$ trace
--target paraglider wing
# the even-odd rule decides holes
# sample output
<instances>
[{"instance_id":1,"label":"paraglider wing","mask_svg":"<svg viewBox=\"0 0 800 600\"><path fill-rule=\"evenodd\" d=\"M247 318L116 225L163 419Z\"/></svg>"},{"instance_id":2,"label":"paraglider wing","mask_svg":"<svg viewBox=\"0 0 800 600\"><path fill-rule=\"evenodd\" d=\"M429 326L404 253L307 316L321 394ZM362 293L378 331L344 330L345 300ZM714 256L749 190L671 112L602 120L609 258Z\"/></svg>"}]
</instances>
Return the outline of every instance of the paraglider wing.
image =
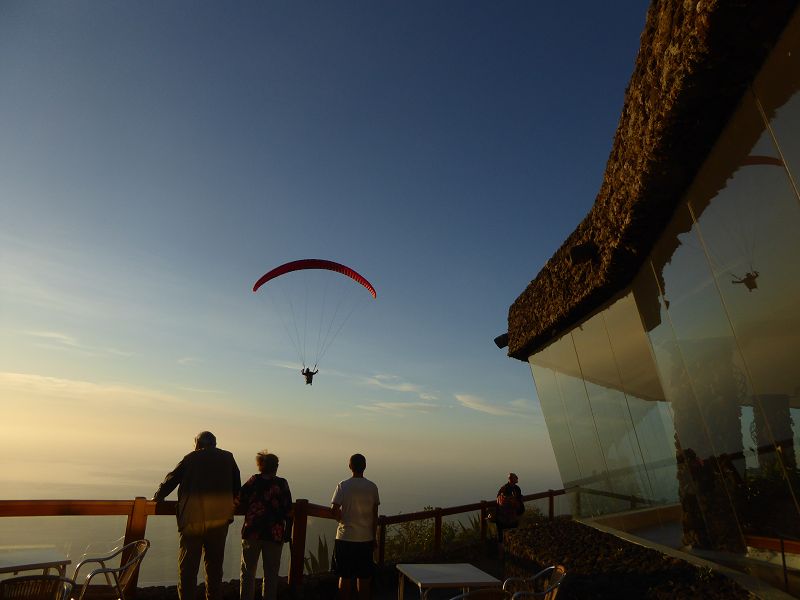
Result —
<instances>
[{"instance_id":1,"label":"paraglider wing","mask_svg":"<svg viewBox=\"0 0 800 600\"><path fill-rule=\"evenodd\" d=\"M332 261L321 259L303 259L286 263L275 268L265 274L257 281L253 287L253 292L255 292L263 285L272 279L293 271L312 269L319 269L328 270L340 273L352 279L367 289L374 298L376 298L376 291L369 281L357 272L349 267Z\"/></svg>"}]
</instances>

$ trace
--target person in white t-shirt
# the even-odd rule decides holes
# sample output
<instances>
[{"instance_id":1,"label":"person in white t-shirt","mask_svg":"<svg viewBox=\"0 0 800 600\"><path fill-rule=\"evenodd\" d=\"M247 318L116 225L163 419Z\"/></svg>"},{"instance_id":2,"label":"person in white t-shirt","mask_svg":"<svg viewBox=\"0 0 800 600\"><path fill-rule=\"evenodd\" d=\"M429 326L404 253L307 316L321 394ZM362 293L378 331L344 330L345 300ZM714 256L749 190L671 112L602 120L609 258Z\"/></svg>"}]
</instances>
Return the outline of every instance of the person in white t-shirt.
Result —
<instances>
[{"instance_id":1,"label":"person in white t-shirt","mask_svg":"<svg viewBox=\"0 0 800 600\"><path fill-rule=\"evenodd\" d=\"M356 579L358 597L362 600L367 600L370 595L370 583L374 568L373 557L378 519L378 506L380 502L377 485L363 476L366 466L366 459L361 453L350 456L349 465L352 477L338 483L331 500L331 510L338 523L332 563L333 570L339 577L339 600L350 600L352 579Z\"/></svg>"}]
</instances>

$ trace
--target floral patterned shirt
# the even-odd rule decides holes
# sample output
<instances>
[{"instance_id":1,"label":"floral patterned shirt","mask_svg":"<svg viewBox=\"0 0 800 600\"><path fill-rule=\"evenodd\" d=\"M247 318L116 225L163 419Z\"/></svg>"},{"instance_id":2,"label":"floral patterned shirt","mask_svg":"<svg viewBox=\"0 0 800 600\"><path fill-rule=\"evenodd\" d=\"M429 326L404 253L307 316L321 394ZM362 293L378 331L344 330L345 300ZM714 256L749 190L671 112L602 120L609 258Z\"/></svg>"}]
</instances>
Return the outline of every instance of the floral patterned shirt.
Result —
<instances>
[{"instance_id":1,"label":"floral patterned shirt","mask_svg":"<svg viewBox=\"0 0 800 600\"><path fill-rule=\"evenodd\" d=\"M292 505L292 498L287 480L280 477L257 474L249 478L247 482L242 486L239 498L240 505L244 510L245 517L242 529L242 539L251 540L263 540L281 543L285 541L285 536L288 532L289 522Z\"/></svg>"}]
</instances>

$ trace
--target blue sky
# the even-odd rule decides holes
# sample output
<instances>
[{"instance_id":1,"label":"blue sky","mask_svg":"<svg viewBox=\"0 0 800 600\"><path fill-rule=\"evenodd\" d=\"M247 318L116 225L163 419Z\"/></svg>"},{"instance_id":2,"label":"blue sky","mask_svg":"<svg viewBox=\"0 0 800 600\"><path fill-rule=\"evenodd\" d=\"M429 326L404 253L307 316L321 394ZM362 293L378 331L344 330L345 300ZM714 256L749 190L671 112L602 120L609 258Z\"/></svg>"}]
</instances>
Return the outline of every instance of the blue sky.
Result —
<instances>
[{"instance_id":1,"label":"blue sky","mask_svg":"<svg viewBox=\"0 0 800 600\"><path fill-rule=\"evenodd\" d=\"M383 487L385 507L405 510L492 497L510 468L517 471L525 492L560 486L529 368L498 351L491 339L505 331L508 307L589 209L599 188L644 24L647 3L429 2L311 3L7 2L0 4L0 327L0 394L14 418L0 423L0 497L55 493L31 487L55 452L66 492L148 496L201 429L212 429L249 473L254 453L265 446L277 453L297 496L324 503L354 450L368 455L370 475ZM294 351L267 303L249 291L258 276L280 263L301 258L326 258L348 264L369 278L379 297L356 312L329 351L313 387L303 385ZM78 444L54 433L66 428L80 433Z\"/></svg>"}]
</instances>

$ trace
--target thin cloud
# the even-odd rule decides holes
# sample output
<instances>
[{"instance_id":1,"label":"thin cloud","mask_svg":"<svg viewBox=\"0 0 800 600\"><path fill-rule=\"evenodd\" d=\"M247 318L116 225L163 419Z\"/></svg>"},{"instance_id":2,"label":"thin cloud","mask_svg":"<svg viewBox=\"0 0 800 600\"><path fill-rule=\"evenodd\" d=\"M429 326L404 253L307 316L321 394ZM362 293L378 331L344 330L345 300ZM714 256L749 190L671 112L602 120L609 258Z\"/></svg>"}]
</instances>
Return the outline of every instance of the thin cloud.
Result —
<instances>
[{"instance_id":1,"label":"thin cloud","mask_svg":"<svg viewBox=\"0 0 800 600\"><path fill-rule=\"evenodd\" d=\"M177 363L183 366L191 366L204 363L202 359L195 357L188 356L186 357L182 357L177 360Z\"/></svg>"},{"instance_id":2,"label":"thin cloud","mask_svg":"<svg viewBox=\"0 0 800 600\"><path fill-rule=\"evenodd\" d=\"M77 340L73 337L63 333L50 331L24 331L25 335L39 339L48 340L62 345L74 347L79 347Z\"/></svg>"},{"instance_id":3,"label":"thin cloud","mask_svg":"<svg viewBox=\"0 0 800 600\"><path fill-rule=\"evenodd\" d=\"M200 394L221 395L227 393L221 390L197 388L191 387L180 386L175 389L188 392Z\"/></svg>"},{"instance_id":4,"label":"thin cloud","mask_svg":"<svg viewBox=\"0 0 800 600\"><path fill-rule=\"evenodd\" d=\"M72 351L91 356L107 355L111 355L127 357L133 356L133 353L124 351L110 347L106 347L94 346L82 343L76 338L70 335L60 332L52 331L22 331L25 336L35 339L37 346L47 348Z\"/></svg>"},{"instance_id":5,"label":"thin cloud","mask_svg":"<svg viewBox=\"0 0 800 600\"><path fill-rule=\"evenodd\" d=\"M363 381L366 385L392 391L414 394L424 401L432 401L437 399L436 396L425 390L422 386L409 382L403 380L398 376L386 374L377 374L370 377L364 378Z\"/></svg>"},{"instance_id":6,"label":"thin cloud","mask_svg":"<svg viewBox=\"0 0 800 600\"><path fill-rule=\"evenodd\" d=\"M454 397L462 407L479 412L496 416L532 417L540 415L540 410L537 411L535 404L525 399L517 399L509 402L503 403L490 402L483 398L474 395L466 394L455 394Z\"/></svg>"},{"instance_id":7,"label":"thin cloud","mask_svg":"<svg viewBox=\"0 0 800 600\"><path fill-rule=\"evenodd\" d=\"M416 413L429 413L440 408L437 404L425 402L377 402L369 405L358 405L357 408L368 411L382 413L389 413L400 417L402 414L411 412Z\"/></svg>"},{"instance_id":8,"label":"thin cloud","mask_svg":"<svg viewBox=\"0 0 800 600\"><path fill-rule=\"evenodd\" d=\"M69 379L29 373L7 372L0 372L0 389L6 397L33 397L45 405L62 410L67 406L80 406L86 409L90 407L106 409L111 405L116 410L131 410L135 414L145 414L152 415L157 413L214 415L220 418L239 417L246 414L227 403L220 403L216 395L225 395L224 391L196 388L174 388L174 392L120 383L108 383ZM201 395L208 397L202 400L197 397ZM193 397L182 392L189 392Z\"/></svg>"},{"instance_id":9,"label":"thin cloud","mask_svg":"<svg viewBox=\"0 0 800 600\"><path fill-rule=\"evenodd\" d=\"M293 370L298 370L298 371L302 368L300 363L296 363L292 362L276 360L267 360L266 363L269 366L278 368L282 369Z\"/></svg>"},{"instance_id":10,"label":"thin cloud","mask_svg":"<svg viewBox=\"0 0 800 600\"><path fill-rule=\"evenodd\" d=\"M0 387L8 394L16 392L36 393L43 398L56 398L64 400L72 400L107 403L112 399L116 405L123 404L131 406L165 406L170 405L185 406L187 402L173 395L157 390L119 384L109 384L78 380L72 380L34 374L7 372L0 372Z\"/></svg>"}]
</instances>

